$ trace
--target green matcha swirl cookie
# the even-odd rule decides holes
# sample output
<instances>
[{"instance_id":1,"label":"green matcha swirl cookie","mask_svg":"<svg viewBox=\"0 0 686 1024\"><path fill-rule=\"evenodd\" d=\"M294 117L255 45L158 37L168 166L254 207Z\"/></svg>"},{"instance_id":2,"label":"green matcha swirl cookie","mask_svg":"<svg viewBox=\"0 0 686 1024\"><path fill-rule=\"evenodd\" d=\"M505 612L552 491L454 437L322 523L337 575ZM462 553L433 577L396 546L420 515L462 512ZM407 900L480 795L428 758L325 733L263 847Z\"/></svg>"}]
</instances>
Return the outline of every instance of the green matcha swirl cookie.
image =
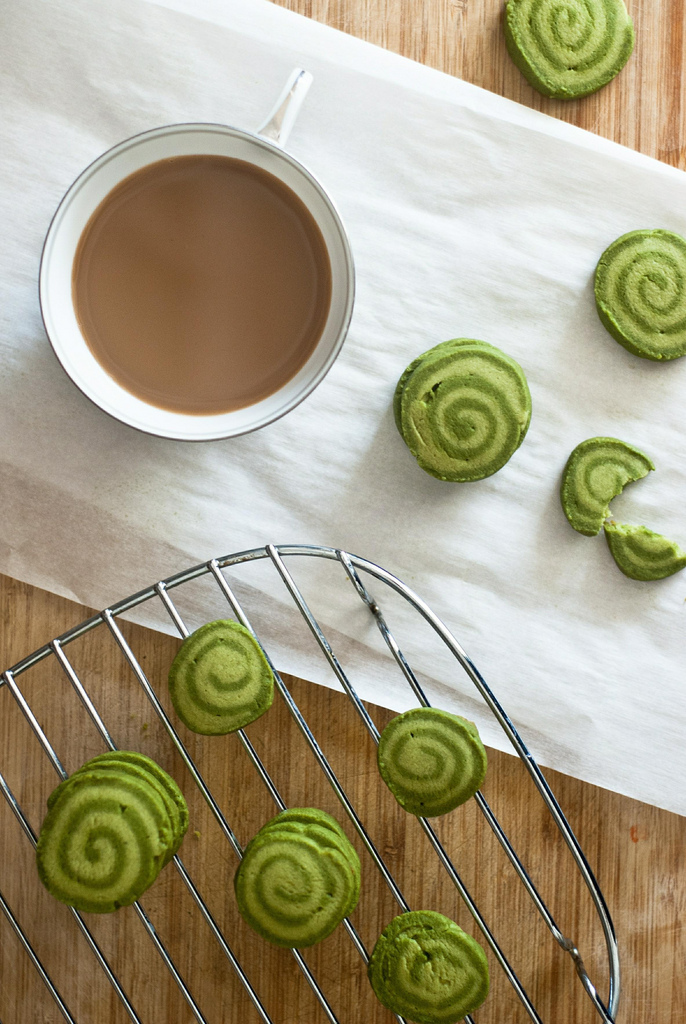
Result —
<instances>
[{"instance_id":1,"label":"green matcha swirl cookie","mask_svg":"<svg viewBox=\"0 0 686 1024\"><path fill-rule=\"evenodd\" d=\"M686 568L686 553L675 543L643 526L635 526L613 522L605 523L604 529L607 542L615 562L623 573L634 580L645 581L653 581L666 578Z\"/></svg>"},{"instance_id":2,"label":"green matcha swirl cookie","mask_svg":"<svg viewBox=\"0 0 686 1024\"><path fill-rule=\"evenodd\" d=\"M632 52L634 44L633 25L622 0L507 0L505 17L505 37L507 48L515 64L534 87L545 96L563 99L579 98L597 91L615 77L624 66Z\"/></svg>"},{"instance_id":3,"label":"green matcha swirl cookie","mask_svg":"<svg viewBox=\"0 0 686 1024\"><path fill-rule=\"evenodd\" d=\"M479 480L496 472L506 463L522 442L528 429L531 415L531 397L524 373L516 361L494 346L473 339L453 339L425 352L408 366L399 380L394 398L394 414L402 437L423 470L438 479L463 482Z\"/></svg>"},{"instance_id":4,"label":"green matcha swirl cookie","mask_svg":"<svg viewBox=\"0 0 686 1024\"><path fill-rule=\"evenodd\" d=\"M234 879L234 885L239 912L254 930L275 945L290 948L304 948L315 944L330 934L340 922L352 912L359 898L360 882L360 867L356 852L345 836L319 824L282 820L277 817L260 831L247 847Z\"/></svg>"},{"instance_id":5,"label":"green matcha swirl cookie","mask_svg":"<svg viewBox=\"0 0 686 1024\"><path fill-rule=\"evenodd\" d=\"M301 823L290 821L284 821L266 826L259 832L257 838L249 843L246 852L256 840L266 835L277 833L282 834L288 832L305 836L315 842L321 850L329 848L335 850L346 858L352 870L353 884L347 904L344 906L341 919L348 916L354 909L359 900L361 880L359 859L356 852L345 835L339 836L327 827L310 823L306 827Z\"/></svg>"},{"instance_id":6,"label":"green matcha swirl cookie","mask_svg":"<svg viewBox=\"0 0 686 1024\"><path fill-rule=\"evenodd\" d=\"M39 875L46 888L59 900L85 912L106 913L132 903L152 884L164 863L174 839L173 829L164 802L156 791L140 779L95 767L88 771L76 773L62 786L42 825L37 845L36 856Z\"/></svg>"},{"instance_id":7,"label":"green matcha swirl cookie","mask_svg":"<svg viewBox=\"0 0 686 1024\"><path fill-rule=\"evenodd\" d=\"M169 674L170 697L180 719L194 732L207 735L226 734L243 727L258 718L271 706L273 698L273 674L257 642L247 629L235 621L218 620L205 624L185 639L173 662Z\"/></svg>"},{"instance_id":8,"label":"green matcha swirl cookie","mask_svg":"<svg viewBox=\"0 0 686 1024\"><path fill-rule=\"evenodd\" d=\"M95 768L116 773L122 776L130 775L142 780L155 790L164 803L172 827L173 837L164 863L170 861L179 848L188 827L189 819L187 804L177 784L156 762L142 754L130 751L114 751L96 756L70 777L71 779ZM47 805L51 807L51 797ZM55 794L59 793L60 786Z\"/></svg>"},{"instance_id":9,"label":"green matcha swirl cookie","mask_svg":"<svg viewBox=\"0 0 686 1024\"><path fill-rule=\"evenodd\" d=\"M686 355L686 239L671 232L659 229L633 231L620 237L607 248L601 257L595 273L595 301L600 320L613 338L635 355L657 361L674 359Z\"/></svg>"},{"instance_id":10,"label":"green matcha swirl cookie","mask_svg":"<svg viewBox=\"0 0 686 1024\"><path fill-rule=\"evenodd\" d=\"M463 718L435 708L424 707L411 710L392 719L381 734L377 754L380 774L400 805L409 813L424 817L433 817L447 813L473 796L483 783L487 767L487 756L475 725Z\"/></svg>"},{"instance_id":11,"label":"green matcha swirl cookie","mask_svg":"<svg viewBox=\"0 0 686 1024\"><path fill-rule=\"evenodd\" d=\"M597 535L609 513L609 502L622 491L626 484L644 477L655 468L651 460L638 449L618 439L609 437L594 437L581 442L572 452L564 469L560 493L562 507L569 522L576 531L588 536Z\"/></svg>"},{"instance_id":12,"label":"green matcha swirl cookie","mask_svg":"<svg viewBox=\"0 0 686 1024\"><path fill-rule=\"evenodd\" d=\"M164 790L173 806L169 809L173 821L178 821L177 828L182 836L187 830L189 822L188 808L184 797L176 781L156 762L151 758L137 751L118 750L97 755L89 761L87 765L95 765L102 761L113 761L119 763L133 764L146 771Z\"/></svg>"},{"instance_id":13,"label":"green matcha swirl cookie","mask_svg":"<svg viewBox=\"0 0 686 1024\"><path fill-rule=\"evenodd\" d=\"M368 967L368 976L378 1000L391 1011L419 1024L454 1024L479 1007L487 997L489 989L489 973L486 955L479 943L464 932L451 920L434 911L411 911L395 918L385 929L375 945Z\"/></svg>"}]
</instances>

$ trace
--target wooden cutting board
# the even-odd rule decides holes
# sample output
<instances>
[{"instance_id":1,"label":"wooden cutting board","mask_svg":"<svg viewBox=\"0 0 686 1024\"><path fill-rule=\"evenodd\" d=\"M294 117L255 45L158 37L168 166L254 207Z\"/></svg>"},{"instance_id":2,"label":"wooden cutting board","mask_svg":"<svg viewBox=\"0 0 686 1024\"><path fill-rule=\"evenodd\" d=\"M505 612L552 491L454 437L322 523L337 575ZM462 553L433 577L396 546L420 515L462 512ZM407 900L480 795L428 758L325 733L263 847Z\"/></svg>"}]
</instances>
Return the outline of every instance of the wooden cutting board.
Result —
<instances>
[{"instance_id":1,"label":"wooden cutting board","mask_svg":"<svg viewBox=\"0 0 686 1024\"><path fill-rule=\"evenodd\" d=\"M618 79L598 94L573 104L544 100L526 84L507 56L500 31L501 0L287 0L285 6L680 166L686 165L683 117L684 0L628 0L638 37L636 53ZM624 972L619 1024L676 1024L686 1019L686 947L681 922L686 916L686 820L551 771L545 773L579 838L606 897L617 928ZM471 805L439 822L438 832L546 1024L591 1024L598 1019L575 976L568 957L555 947L481 817ZM291 678L291 690L412 906L440 909L471 931L471 920L414 821L400 812L379 780L371 742L344 696ZM46 895L36 880L30 846L4 800L0 798L0 887L78 1022L118 1024L128 1018L66 910ZM549 817L518 759L493 751L484 791L564 931L576 940L604 996L604 947L591 902ZM270 948L247 929L236 913L231 884L237 861L200 798L191 798L191 828L180 853L276 1023L317 1024L325 1018L289 953ZM210 1024L251 1024L259 1019L173 868L169 866L142 901ZM194 788L113 642L98 634L72 644L69 653L119 745L146 751L168 768L191 795ZM103 918L90 916L88 922L145 1024L185 1024L192 1016L131 909ZM273 812L273 805L235 737L204 739L187 734L188 746L243 843ZM280 700L268 715L250 728L250 737L289 804L317 804L337 814L337 802ZM84 618L84 608L0 576L0 666L4 668ZM53 659L21 677L20 683L69 772L104 747ZM56 776L6 688L0 689L0 768L36 829ZM306 957L342 1024L389 1024L393 1018L372 998L360 960L341 929ZM4 1024L51 1024L63 1018L4 917L0 913L0 1021ZM364 859L363 900L353 919L368 948L397 909L369 858ZM160 694L177 641L128 625L126 635ZM479 1024L513 1024L527 1019L499 969L494 966L492 995L476 1016ZM380 728L391 713L371 707Z\"/></svg>"}]
</instances>

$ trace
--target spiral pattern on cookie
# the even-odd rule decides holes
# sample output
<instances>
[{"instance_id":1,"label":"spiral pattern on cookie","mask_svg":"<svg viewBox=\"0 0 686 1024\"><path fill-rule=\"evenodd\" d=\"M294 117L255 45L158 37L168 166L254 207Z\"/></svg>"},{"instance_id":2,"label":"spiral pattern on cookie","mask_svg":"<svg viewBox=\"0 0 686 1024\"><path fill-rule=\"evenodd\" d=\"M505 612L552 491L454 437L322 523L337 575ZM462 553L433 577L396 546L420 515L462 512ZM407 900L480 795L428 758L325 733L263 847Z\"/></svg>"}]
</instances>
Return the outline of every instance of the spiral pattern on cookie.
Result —
<instances>
[{"instance_id":1,"label":"spiral pattern on cookie","mask_svg":"<svg viewBox=\"0 0 686 1024\"><path fill-rule=\"evenodd\" d=\"M186 802L176 782L154 761L146 756L134 751L112 751L93 758L74 774L72 778L95 769L99 772L108 772L123 776L129 775L134 779L140 779L158 795L164 804L172 830L172 842L164 859L164 863L170 862L180 846L189 824L189 816ZM47 807L51 806L51 797Z\"/></svg>"},{"instance_id":2,"label":"spiral pattern on cookie","mask_svg":"<svg viewBox=\"0 0 686 1024\"><path fill-rule=\"evenodd\" d=\"M605 536L611 553L617 565L624 574L632 579L642 581L654 581L666 578L686 568L686 552L669 539L643 526L635 526L611 522L604 525Z\"/></svg>"},{"instance_id":3,"label":"spiral pattern on cookie","mask_svg":"<svg viewBox=\"0 0 686 1024\"><path fill-rule=\"evenodd\" d=\"M417 708L393 718L381 734L377 755L379 772L400 805L408 812L423 817L432 817L446 813L473 796L482 784L487 768L486 753L474 724L460 717L435 708Z\"/></svg>"},{"instance_id":4,"label":"spiral pattern on cookie","mask_svg":"<svg viewBox=\"0 0 686 1024\"><path fill-rule=\"evenodd\" d=\"M686 355L686 238L665 230L639 230L623 235L605 250L596 269L595 282L596 305L601 321L612 336L635 355L654 360L667 360Z\"/></svg>"},{"instance_id":5,"label":"spiral pattern on cookie","mask_svg":"<svg viewBox=\"0 0 686 1024\"><path fill-rule=\"evenodd\" d=\"M563 473L560 494L562 506L569 523L580 533L590 536L598 534L609 511L609 503L611 499L621 493L627 483L644 477L655 468L651 460L640 450L616 438L604 437L594 437L581 442L570 455Z\"/></svg>"},{"instance_id":6,"label":"spiral pattern on cookie","mask_svg":"<svg viewBox=\"0 0 686 1024\"><path fill-rule=\"evenodd\" d=\"M235 892L240 912L252 928L275 945L291 948L303 948L313 945L329 935L352 910L359 894L359 860L357 874L348 855L332 843L323 844L303 833L273 827L260 832L247 848L235 877Z\"/></svg>"},{"instance_id":7,"label":"spiral pattern on cookie","mask_svg":"<svg viewBox=\"0 0 686 1024\"><path fill-rule=\"evenodd\" d=\"M44 885L58 899L82 911L105 913L134 902L156 878L173 839L171 825L163 803L155 794L130 778L118 778L111 773L94 771L79 774L68 781L52 805L41 828L36 851L38 871Z\"/></svg>"},{"instance_id":8,"label":"spiral pattern on cookie","mask_svg":"<svg viewBox=\"0 0 686 1024\"><path fill-rule=\"evenodd\" d=\"M193 731L204 734L225 734L236 730L255 720L270 707L273 699L273 674L257 642L249 631L238 623L230 620L218 620L202 626L185 640L172 664L169 675L170 695L178 716Z\"/></svg>"},{"instance_id":9,"label":"spiral pattern on cookie","mask_svg":"<svg viewBox=\"0 0 686 1024\"><path fill-rule=\"evenodd\" d=\"M515 63L534 87L546 96L568 99L584 96L596 91L609 82L623 67L631 54L634 43L633 25L622 0L507 0L505 33L508 49Z\"/></svg>"},{"instance_id":10,"label":"spiral pattern on cookie","mask_svg":"<svg viewBox=\"0 0 686 1024\"><path fill-rule=\"evenodd\" d=\"M484 1002L489 990L489 976L487 958L479 943L464 932L451 920L436 912L428 911L411 911L395 918L384 930L376 944L369 962L368 975L373 988L381 1003L393 1012L419 1024L452 1024L475 1010Z\"/></svg>"},{"instance_id":11,"label":"spiral pattern on cookie","mask_svg":"<svg viewBox=\"0 0 686 1024\"><path fill-rule=\"evenodd\" d=\"M441 346L424 354L406 379L399 398L401 433L408 447L424 470L439 479L464 482L478 480L496 473L510 458L522 442L530 423L531 401L526 378L518 363L499 349L478 341L465 341L451 350Z\"/></svg>"}]
</instances>

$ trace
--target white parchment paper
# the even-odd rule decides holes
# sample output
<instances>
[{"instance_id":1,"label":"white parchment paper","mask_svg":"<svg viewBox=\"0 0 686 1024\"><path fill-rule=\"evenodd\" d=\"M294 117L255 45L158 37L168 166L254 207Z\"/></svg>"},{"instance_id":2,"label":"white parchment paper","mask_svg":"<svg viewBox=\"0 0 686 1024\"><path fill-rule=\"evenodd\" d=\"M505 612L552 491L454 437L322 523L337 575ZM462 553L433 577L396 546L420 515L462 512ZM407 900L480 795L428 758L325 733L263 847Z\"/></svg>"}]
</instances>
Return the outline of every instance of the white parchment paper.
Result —
<instances>
[{"instance_id":1,"label":"white parchment paper","mask_svg":"<svg viewBox=\"0 0 686 1024\"><path fill-rule=\"evenodd\" d=\"M571 448L590 435L616 435L646 450L659 468L612 504L617 519L644 523L686 545L685 360L662 366L631 357L605 333L593 309L592 274L599 255L614 238L630 229L662 227L686 234L686 178L682 172L262 2L233 0L155 4L141 0L26 0L3 8L0 136L0 571L99 608L197 561L270 542L338 545L379 563L407 581L444 620L480 668L541 763L684 814L686 573L654 585L631 582L617 571L602 538L588 539L571 531L558 505L559 477ZM42 330L36 295L41 244L59 198L86 164L122 138L166 122L209 120L256 128L294 65L308 68L316 78L288 146L332 192L348 228L356 260L358 293L350 336L330 375L307 401L279 423L237 440L192 445L151 438L109 419L80 394L60 369ZM449 485L420 471L395 431L390 404L396 380L411 357L455 335L485 339L513 354L527 372L533 398L533 420L525 443L500 473L478 484ZM379 644L373 625L335 565L308 574L305 588L362 696L398 710L416 703ZM265 563L245 568L237 587L280 667L332 686L336 683ZM492 746L507 746L470 684L411 617L390 601L388 610L435 703L470 714ZM192 626L215 607L200 584L184 610ZM145 606L144 622L172 631L163 609Z\"/></svg>"}]
</instances>

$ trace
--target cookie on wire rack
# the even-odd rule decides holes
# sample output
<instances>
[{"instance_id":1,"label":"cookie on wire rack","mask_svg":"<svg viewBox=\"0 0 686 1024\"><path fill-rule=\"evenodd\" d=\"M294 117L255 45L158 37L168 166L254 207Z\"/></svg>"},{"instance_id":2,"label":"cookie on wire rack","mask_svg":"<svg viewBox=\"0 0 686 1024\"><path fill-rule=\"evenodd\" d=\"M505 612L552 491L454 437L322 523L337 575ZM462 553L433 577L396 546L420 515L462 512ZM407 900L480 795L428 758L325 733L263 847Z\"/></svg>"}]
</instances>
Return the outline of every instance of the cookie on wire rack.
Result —
<instances>
[{"instance_id":1,"label":"cookie on wire rack","mask_svg":"<svg viewBox=\"0 0 686 1024\"><path fill-rule=\"evenodd\" d=\"M479 943L448 918L434 911L411 911L395 917L382 933L375 946L368 965L368 978L379 1001L390 1010L417 1024L454 1024L481 1006L488 994L490 981L486 955Z\"/></svg>"},{"instance_id":2,"label":"cookie on wire rack","mask_svg":"<svg viewBox=\"0 0 686 1024\"><path fill-rule=\"evenodd\" d=\"M298 808L282 812L264 826L248 844L235 876L234 885L239 912L255 931L274 945L289 948L307 948L326 938L356 906L360 891L360 864L356 851L334 818L315 808Z\"/></svg>"},{"instance_id":3,"label":"cookie on wire rack","mask_svg":"<svg viewBox=\"0 0 686 1024\"><path fill-rule=\"evenodd\" d=\"M622 0L507 0L504 27L506 45L512 60L532 86L546 97L570 100L583 97L595 92L612 80L623 68L631 55L634 45L633 23Z\"/></svg>"},{"instance_id":4,"label":"cookie on wire rack","mask_svg":"<svg viewBox=\"0 0 686 1024\"><path fill-rule=\"evenodd\" d=\"M51 894L63 902L84 912L107 913L135 902L155 880L160 871L176 852L188 826L188 812L182 796L173 780L149 759L131 752L113 752L89 761L53 791L48 801L48 812L42 824L36 848L36 861L40 879Z\"/></svg>"},{"instance_id":5,"label":"cookie on wire rack","mask_svg":"<svg viewBox=\"0 0 686 1024\"><path fill-rule=\"evenodd\" d=\"M449 812L472 797L482 785L487 769L487 755L475 725L467 719L433 707L420 707L393 717L381 734L377 752L377 762L382 778L400 805L409 813L422 817L435 817Z\"/></svg>"},{"instance_id":6,"label":"cookie on wire rack","mask_svg":"<svg viewBox=\"0 0 686 1024\"><path fill-rule=\"evenodd\" d=\"M274 679L272 671L258 643L248 629L233 620L215 620L202 626L185 639L175 657L169 672L169 691L176 713L188 728L203 735L223 735L237 730L254 721L269 709L273 701Z\"/></svg>"}]
</instances>

